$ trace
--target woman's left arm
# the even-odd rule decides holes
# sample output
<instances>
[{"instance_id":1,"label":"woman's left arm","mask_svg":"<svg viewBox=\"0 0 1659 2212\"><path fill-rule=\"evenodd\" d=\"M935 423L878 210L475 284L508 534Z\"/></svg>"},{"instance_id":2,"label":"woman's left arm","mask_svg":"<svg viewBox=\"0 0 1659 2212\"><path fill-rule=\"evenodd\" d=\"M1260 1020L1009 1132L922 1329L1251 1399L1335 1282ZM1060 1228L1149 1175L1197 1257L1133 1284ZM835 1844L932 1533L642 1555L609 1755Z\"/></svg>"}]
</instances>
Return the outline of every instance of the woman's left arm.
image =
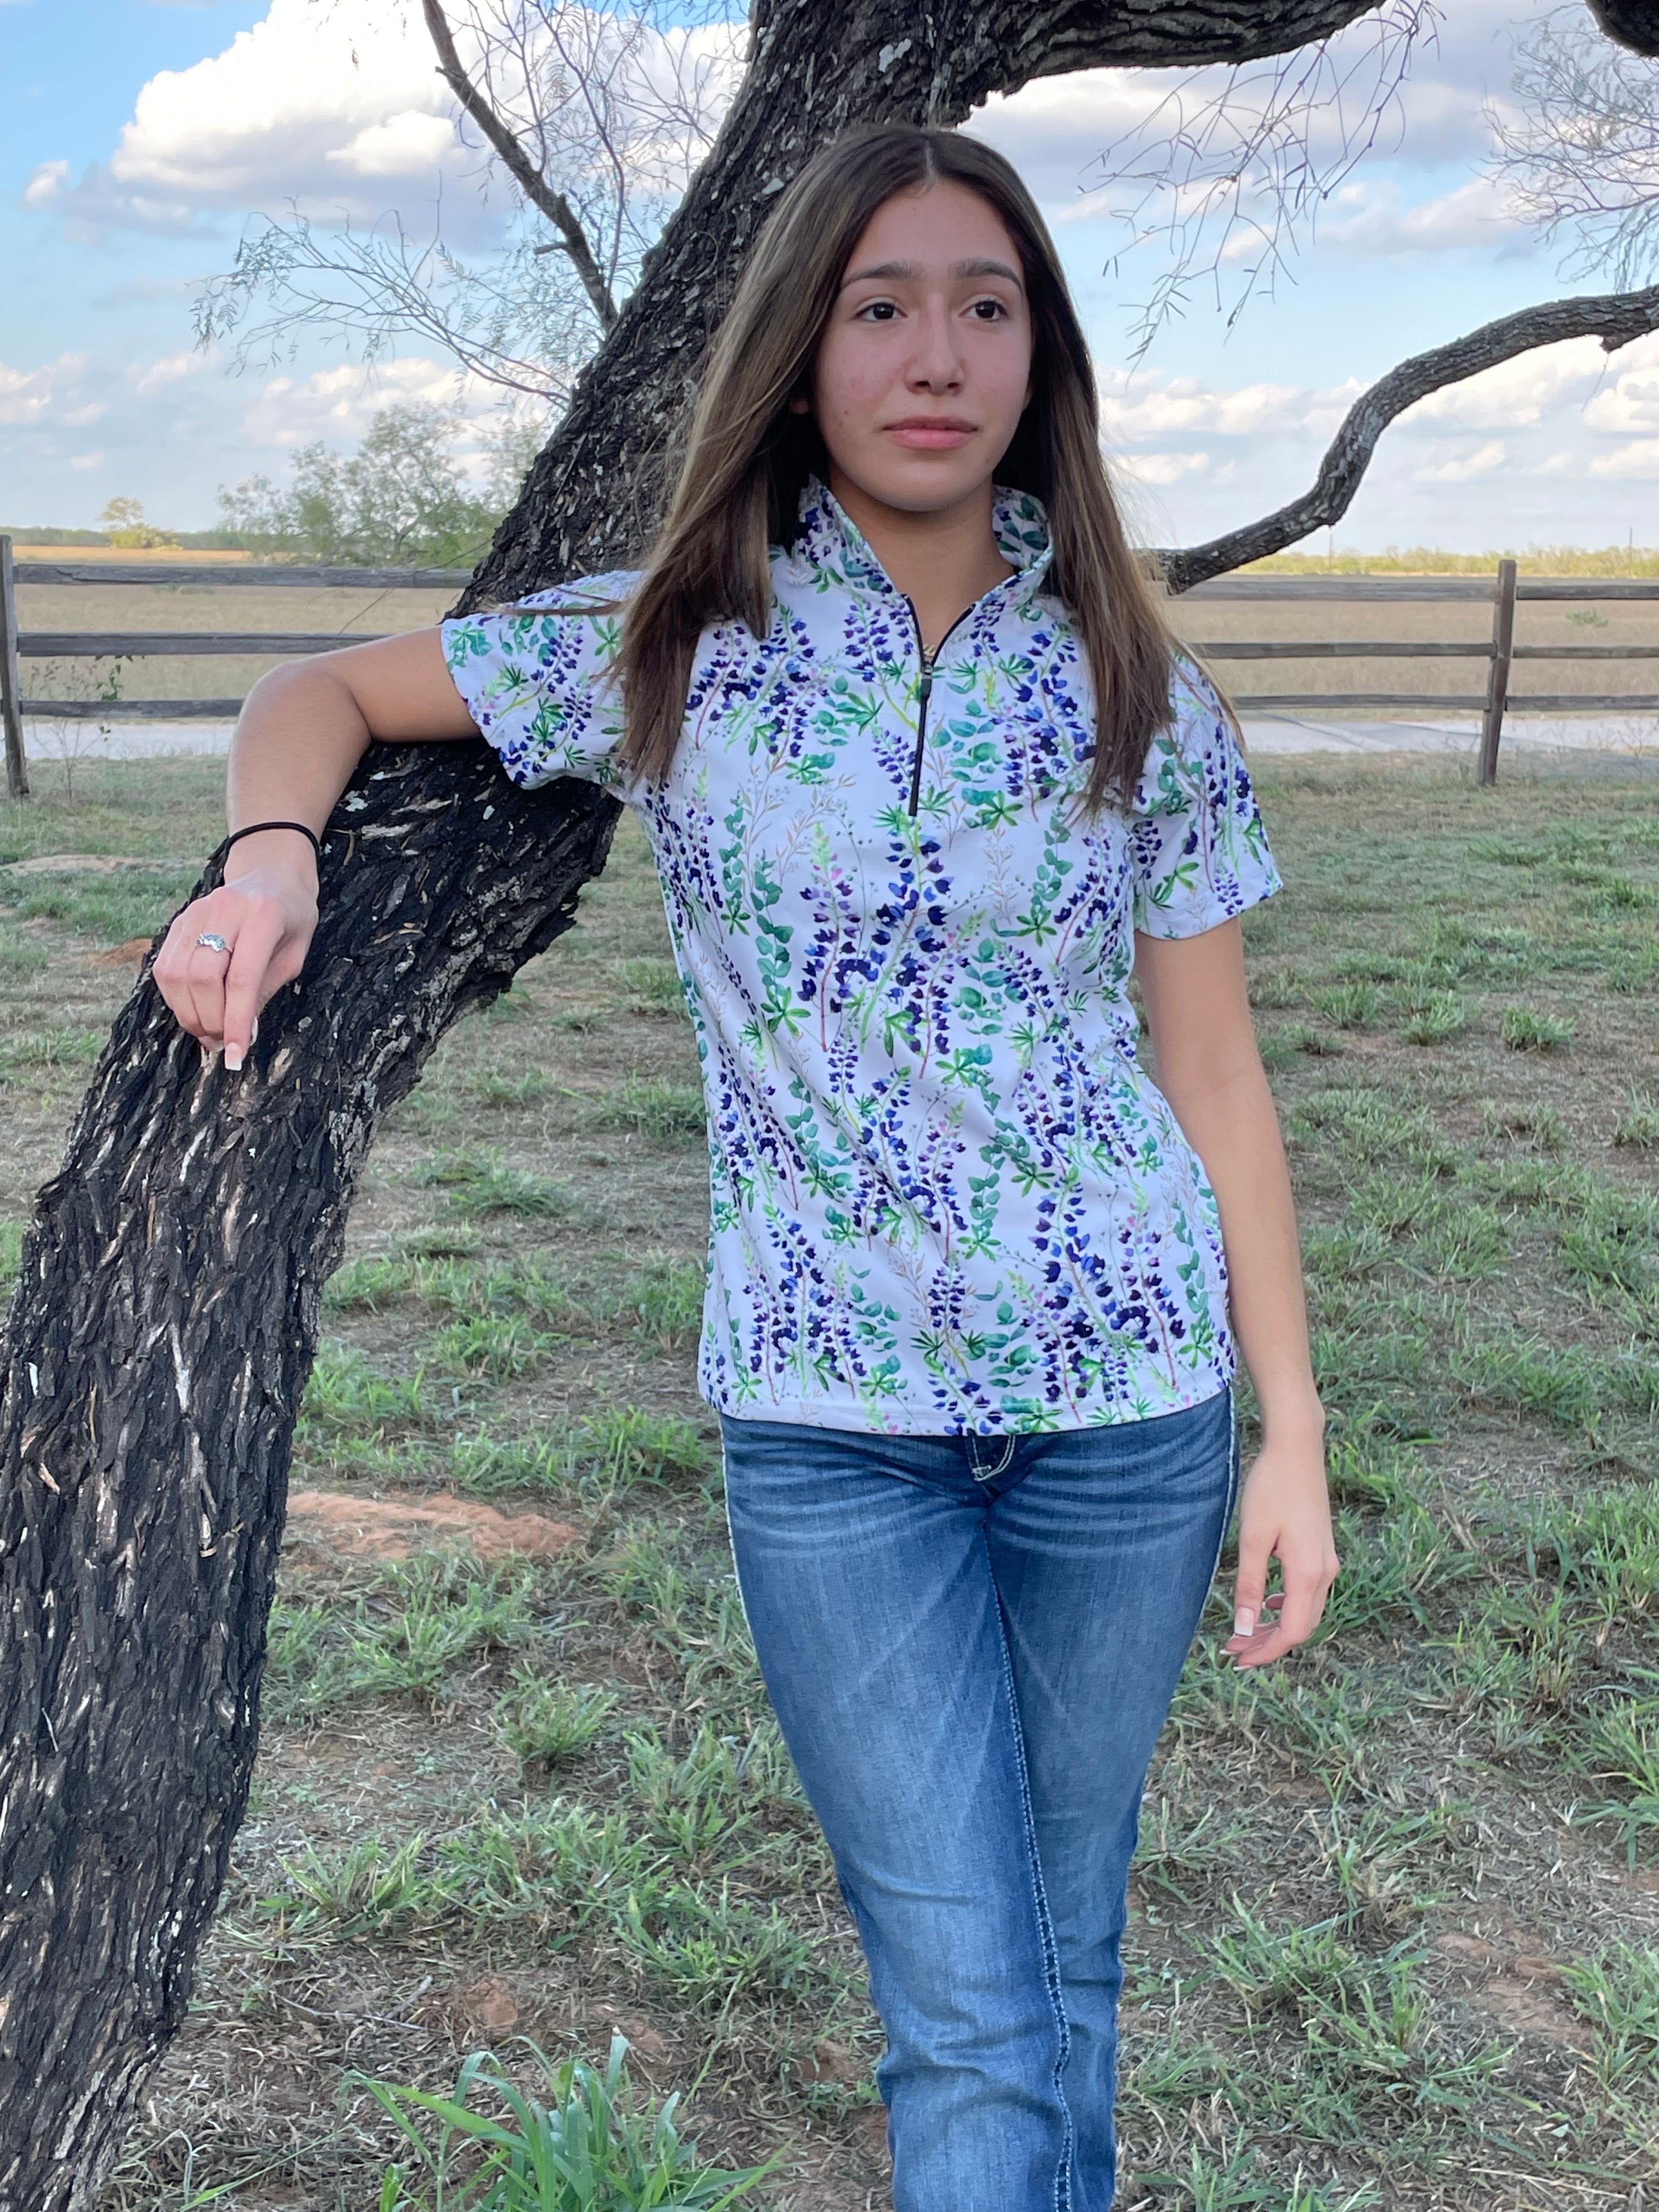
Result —
<instances>
[{"instance_id":1,"label":"woman's left arm","mask_svg":"<svg viewBox=\"0 0 1659 2212\"><path fill-rule=\"evenodd\" d=\"M1324 1464L1324 1418L1311 1368L1300 1255L1290 1179L1276 1110L1257 1049L1248 1000L1241 923L1234 918L1193 936L1169 939L1135 933L1135 972L1140 982L1159 1085L1215 1191L1221 1218L1233 1329L1255 1389L1261 1417L1262 1445L1248 1472L1241 1495L1235 1633L1224 1647L1242 1666L1262 1665L1303 1642L1317 1625L1340 1565L1334 1545ZM1283 1591L1267 1596L1268 1561L1278 1557Z\"/></svg>"}]
</instances>

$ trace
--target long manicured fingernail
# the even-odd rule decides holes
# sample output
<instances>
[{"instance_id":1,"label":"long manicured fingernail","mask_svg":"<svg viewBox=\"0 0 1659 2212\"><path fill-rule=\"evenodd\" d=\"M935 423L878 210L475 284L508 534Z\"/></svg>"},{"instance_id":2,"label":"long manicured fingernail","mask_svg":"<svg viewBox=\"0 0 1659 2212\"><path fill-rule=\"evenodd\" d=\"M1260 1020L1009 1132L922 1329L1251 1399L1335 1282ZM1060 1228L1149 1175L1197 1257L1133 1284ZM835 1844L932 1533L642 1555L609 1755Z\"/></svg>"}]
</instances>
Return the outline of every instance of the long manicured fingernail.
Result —
<instances>
[{"instance_id":1,"label":"long manicured fingernail","mask_svg":"<svg viewBox=\"0 0 1659 2212\"><path fill-rule=\"evenodd\" d=\"M244 1060L244 1047L236 1043L228 1043L224 1049L224 1063L228 1071L237 1072L242 1067Z\"/></svg>"},{"instance_id":2,"label":"long manicured fingernail","mask_svg":"<svg viewBox=\"0 0 1659 2212\"><path fill-rule=\"evenodd\" d=\"M1234 1622L1234 1633L1238 1636L1248 1637L1254 1633L1255 1624L1255 1614L1250 1607L1242 1607L1236 1610Z\"/></svg>"}]
</instances>

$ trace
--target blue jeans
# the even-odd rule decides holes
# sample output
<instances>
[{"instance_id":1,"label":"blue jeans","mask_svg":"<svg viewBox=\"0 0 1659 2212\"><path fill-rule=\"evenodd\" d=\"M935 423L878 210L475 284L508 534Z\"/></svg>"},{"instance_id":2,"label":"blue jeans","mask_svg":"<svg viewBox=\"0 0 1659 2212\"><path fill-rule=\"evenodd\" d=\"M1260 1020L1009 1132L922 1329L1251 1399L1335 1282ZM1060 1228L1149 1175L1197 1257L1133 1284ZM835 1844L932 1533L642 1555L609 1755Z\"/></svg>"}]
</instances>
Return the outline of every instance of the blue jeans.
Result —
<instances>
[{"instance_id":1,"label":"blue jeans","mask_svg":"<svg viewBox=\"0 0 1659 2212\"><path fill-rule=\"evenodd\" d=\"M1127 1424L1013 1437L884 1436L768 1421L724 1419L726 1507L742 1601L780 1727L835 1858L842 1894L860 1930L887 2046L876 2075L887 2110L896 2212L1108 2212L1115 2193L1116 2025L1127 1882L1146 1770L1218 1563L1239 1478L1232 1392L1226 1389L1192 1408Z\"/></svg>"}]
</instances>

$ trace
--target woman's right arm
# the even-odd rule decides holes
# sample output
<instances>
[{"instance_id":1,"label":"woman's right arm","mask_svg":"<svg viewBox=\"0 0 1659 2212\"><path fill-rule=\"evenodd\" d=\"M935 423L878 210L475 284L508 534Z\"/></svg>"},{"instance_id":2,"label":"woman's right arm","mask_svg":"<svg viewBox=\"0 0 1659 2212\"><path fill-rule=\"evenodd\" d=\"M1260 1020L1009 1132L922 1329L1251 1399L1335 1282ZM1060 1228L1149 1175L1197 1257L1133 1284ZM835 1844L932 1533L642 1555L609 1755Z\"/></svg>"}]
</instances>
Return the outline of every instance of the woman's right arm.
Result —
<instances>
[{"instance_id":1,"label":"woman's right arm","mask_svg":"<svg viewBox=\"0 0 1659 2212\"><path fill-rule=\"evenodd\" d=\"M230 746L227 793L228 829L272 819L302 822L320 835L370 741L459 740L478 733L446 665L439 629L434 628L288 663L258 679L244 704ZM317 921L317 870L310 842L293 830L279 829L239 840L228 856L224 884L183 910L173 921L153 972L162 995L183 1026L209 1048L223 1047L227 1067L240 1068L265 1001L301 972ZM201 934L217 934L232 948L228 957L196 942Z\"/></svg>"}]
</instances>

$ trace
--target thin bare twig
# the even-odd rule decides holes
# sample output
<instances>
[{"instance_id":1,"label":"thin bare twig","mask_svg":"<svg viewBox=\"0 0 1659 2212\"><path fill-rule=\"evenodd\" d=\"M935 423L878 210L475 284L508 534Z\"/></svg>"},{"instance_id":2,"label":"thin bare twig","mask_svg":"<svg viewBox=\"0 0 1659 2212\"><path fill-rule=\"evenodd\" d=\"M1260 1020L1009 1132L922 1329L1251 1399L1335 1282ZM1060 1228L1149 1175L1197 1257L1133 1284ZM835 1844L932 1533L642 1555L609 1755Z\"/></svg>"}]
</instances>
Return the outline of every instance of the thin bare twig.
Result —
<instances>
[{"instance_id":1,"label":"thin bare twig","mask_svg":"<svg viewBox=\"0 0 1659 2212\"><path fill-rule=\"evenodd\" d=\"M439 71L467 114L471 118L528 199L559 230L561 244L580 276L602 328L609 331L617 320L617 302L595 259L585 230L564 194L553 187L525 154L516 137L474 85L459 58L447 19L438 0L422 0L423 17L439 58Z\"/></svg>"},{"instance_id":2,"label":"thin bare twig","mask_svg":"<svg viewBox=\"0 0 1659 2212\"><path fill-rule=\"evenodd\" d=\"M1435 0L1385 0L1374 12L1330 37L1260 64L1194 71L1181 78L1139 122L1114 140L1085 172L1085 188L1092 194L1115 185L1131 188L1125 204L1114 210L1138 246L1161 235L1168 255L1152 295L1137 311L1133 352L1141 356L1200 278L1219 284L1223 264L1237 264L1241 273L1230 323L1260 289L1271 290L1333 192L1376 147L1389 122L1401 126L1400 94L1414 52L1435 39L1441 11Z\"/></svg>"}]
</instances>

